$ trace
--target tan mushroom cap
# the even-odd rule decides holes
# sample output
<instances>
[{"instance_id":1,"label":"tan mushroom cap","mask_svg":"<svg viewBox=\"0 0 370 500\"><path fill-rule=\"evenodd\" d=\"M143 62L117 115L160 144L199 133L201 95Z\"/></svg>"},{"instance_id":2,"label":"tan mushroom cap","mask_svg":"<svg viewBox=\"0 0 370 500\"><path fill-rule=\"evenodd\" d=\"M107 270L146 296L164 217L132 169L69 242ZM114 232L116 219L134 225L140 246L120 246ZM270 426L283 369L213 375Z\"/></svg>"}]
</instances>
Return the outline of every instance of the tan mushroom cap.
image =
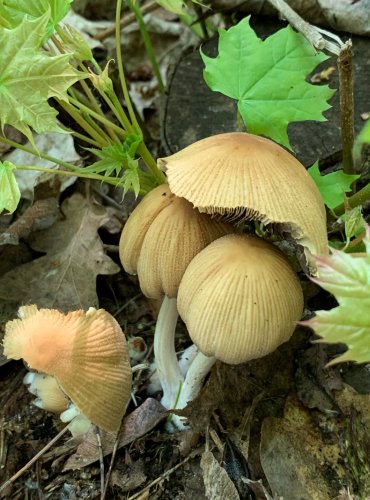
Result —
<instances>
[{"instance_id":1,"label":"tan mushroom cap","mask_svg":"<svg viewBox=\"0 0 370 500\"><path fill-rule=\"evenodd\" d=\"M109 313L102 309L90 308L88 312L80 310L65 314L53 309L39 309L35 306L23 306L19 311L20 318L6 323L3 345L5 357L16 359L24 359L30 367L40 372L54 376L63 390L86 418L106 431L117 431L130 398L132 376L125 338L119 325Z\"/></svg>"},{"instance_id":2,"label":"tan mushroom cap","mask_svg":"<svg viewBox=\"0 0 370 500\"><path fill-rule=\"evenodd\" d=\"M236 364L267 355L290 338L302 313L303 307L303 296L299 281L286 258L275 246L255 236L249 235L229 235L216 240L196 256L188 267L180 284L178 296L178 310L188 329L189 335L204 355L214 357L227 363Z\"/></svg>"},{"instance_id":3,"label":"tan mushroom cap","mask_svg":"<svg viewBox=\"0 0 370 500\"><path fill-rule=\"evenodd\" d=\"M265 223L279 223L288 225L293 237L313 254L327 254L326 212L322 198L315 184L302 164L282 147L268 139L250 134L234 132L222 134L203 139L168 157L158 160L158 165L166 174L171 191L178 196L183 197L189 201L202 212L213 214L218 213L233 218L257 219Z\"/></svg>"},{"instance_id":4,"label":"tan mushroom cap","mask_svg":"<svg viewBox=\"0 0 370 500\"><path fill-rule=\"evenodd\" d=\"M162 210L170 204L175 195L171 193L168 184L162 184L151 191L144 197L130 215L123 229L120 240L119 247L119 254L122 265L126 272L130 274L137 274L137 269L138 261L142 245L146 234L153 221Z\"/></svg>"},{"instance_id":5,"label":"tan mushroom cap","mask_svg":"<svg viewBox=\"0 0 370 500\"><path fill-rule=\"evenodd\" d=\"M61 389L55 377L41 373L29 372L25 377L23 382L27 385L29 385L28 390L33 394L37 396L38 400L34 401L34 404L44 409L44 410L59 414L68 409L69 401L65 394Z\"/></svg>"},{"instance_id":6,"label":"tan mushroom cap","mask_svg":"<svg viewBox=\"0 0 370 500\"><path fill-rule=\"evenodd\" d=\"M166 184L157 188L148 194L132 213L127 222L122 234L120 242L120 253L122 264L126 270L132 270L136 268L141 288L144 294L151 298L161 298L164 294L171 298L176 297L179 284L187 266L194 256L212 241L235 230L231 225L216 220L205 214L201 214L185 199L177 197L170 192ZM149 218L150 204L153 204L153 217ZM166 204L162 201L166 197Z\"/></svg>"}]
</instances>

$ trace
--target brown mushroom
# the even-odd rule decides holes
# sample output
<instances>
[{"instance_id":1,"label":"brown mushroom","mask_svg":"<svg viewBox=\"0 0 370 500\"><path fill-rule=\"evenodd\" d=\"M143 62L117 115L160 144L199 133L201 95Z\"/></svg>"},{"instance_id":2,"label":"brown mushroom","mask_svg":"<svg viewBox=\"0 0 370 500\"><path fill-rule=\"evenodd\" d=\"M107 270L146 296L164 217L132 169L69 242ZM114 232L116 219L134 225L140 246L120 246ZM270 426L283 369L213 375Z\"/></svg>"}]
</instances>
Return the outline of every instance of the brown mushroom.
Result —
<instances>
[{"instance_id":1,"label":"brown mushroom","mask_svg":"<svg viewBox=\"0 0 370 500\"><path fill-rule=\"evenodd\" d=\"M310 254L327 254L326 214L324 203L316 186L303 165L287 151L269 139L245 133L234 132L217 135L201 140L170 156L158 160L158 166L166 172L171 191L178 196L184 197L202 212L223 215L230 219L252 219L268 223L280 224L289 229L294 239L303 246L310 262Z\"/></svg>"},{"instance_id":2,"label":"brown mushroom","mask_svg":"<svg viewBox=\"0 0 370 500\"><path fill-rule=\"evenodd\" d=\"M230 364L238 364L267 355L290 338L302 313L303 307L303 296L299 281L285 256L273 245L256 236L248 235L227 235L215 241L197 255L188 266L180 285L178 295L178 310L187 327L190 336L199 349L199 353L189 369L182 388L177 407L182 408L198 394L204 378L217 359Z\"/></svg>"},{"instance_id":3,"label":"brown mushroom","mask_svg":"<svg viewBox=\"0 0 370 500\"><path fill-rule=\"evenodd\" d=\"M131 371L124 334L115 319L103 309L90 308L87 312L80 310L65 314L53 309L39 309L34 305L20 307L19 318L8 322L5 327L5 334L3 342L5 357L13 359L22 359L35 371L54 376L62 390L77 408L77 413L81 412L91 422L108 431L117 431L130 398L131 390ZM74 416L74 410L67 409L61 416L64 421L69 419L65 414Z\"/></svg>"},{"instance_id":4,"label":"brown mushroom","mask_svg":"<svg viewBox=\"0 0 370 500\"><path fill-rule=\"evenodd\" d=\"M192 258L213 240L234 230L232 226L200 213L187 200L175 196L169 189L166 183L148 193L131 214L123 230L120 242L120 256L123 267L128 272L137 272L141 289L146 296L156 299L164 297L158 318L154 338L154 351L157 370L163 390L162 404L167 408L173 407L183 380L183 375L180 370L175 350L174 341L175 330L178 316L176 299L178 287L184 272Z\"/></svg>"}]
</instances>

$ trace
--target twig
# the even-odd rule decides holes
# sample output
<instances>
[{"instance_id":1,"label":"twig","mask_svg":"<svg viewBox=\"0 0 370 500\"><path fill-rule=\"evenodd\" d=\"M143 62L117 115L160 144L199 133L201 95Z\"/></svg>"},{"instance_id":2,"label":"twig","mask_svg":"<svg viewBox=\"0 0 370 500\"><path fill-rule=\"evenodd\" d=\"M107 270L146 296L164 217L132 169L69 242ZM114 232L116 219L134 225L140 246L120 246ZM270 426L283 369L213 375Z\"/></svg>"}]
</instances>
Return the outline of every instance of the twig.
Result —
<instances>
[{"instance_id":1,"label":"twig","mask_svg":"<svg viewBox=\"0 0 370 500\"><path fill-rule=\"evenodd\" d=\"M159 8L159 6L156 1L151 1L141 7L141 11L143 15ZM105 30L94 36L94 39L101 41L115 33L115 27L112 27ZM131 24L136 21L135 15L131 13L121 18L120 24L121 28L123 28Z\"/></svg>"},{"instance_id":2,"label":"twig","mask_svg":"<svg viewBox=\"0 0 370 500\"><path fill-rule=\"evenodd\" d=\"M10 478L6 481L0 486L0 493L20 477L47 451L69 430L69 426L67 426L61 431L43 448L23 467L19 470Z\"/></svg>"},{"instance_id":3,"label":"twig","mask_svg":"<svg viewBox=\"0 0 370 500\"><path fill-rule=\"evenodd\" d=\"M120 438L120 433L118 433L116 439L114 443L114 447L113 447L111 459L108 471L106 477L105 486L104 491L103 491L101 496L101 500L105 500L107 493L111 475L113 470L113 466L114 464Z\"/></svg>"},{"instance_id":4,"label":"twig","mask_svg":"<svg viewBox=\"0 0 370 500\"><path fill-rule=\"evenodd\" d=\"M298 31L303 34L306 38L316 50L326 50L338 56L342 42L336 35L312 25L307 22L302 18L283 0L268 0L270 4L274 6L283 17ZM323 34L330 38L334 39L336 43L326 40L323 36Z\"/></svg>"},{"instance_id":5,"label":"twig","mask_svg":"<svg viewBox=\"0 0 370 500\"><path fill-rule=\"evenodd\" d=\"M350 39L341 47L337 62L339 77L339 90L341 117L341 131L343 154L343 171L348 174L353 174L354 172L352 152L354 141L354 113L353 90L353 63L352 43Z\"/></svg>"},{"instance_id":6,"label":"twig","mask_svg":"<svg viewBox=\"0 0 370 500\"><path fill-rule=\"evenodd\" d=\"M101 489L101 500L103 500L104 497L103 497L105 489L105 481L104 462L104 458L101 439L100 430L98 426L95 426L95 432L97 443L99 454L100 475Z\"/></svg>"},{"instance_id":7,"label":"twig","mask_svg":"<svg viewBox=\"0 0 370 500\"><path fill-rule=\"evenodd\" d=\"M129 497L127 500L134 500L141 496L144 493L157 484L161 482L182 466L192 458L193 458L201 453L202 448L198 448L192 452L182 461L175 466L164 473L147 485L147 486L137 493Z\"/></svg>"}]
</instances>

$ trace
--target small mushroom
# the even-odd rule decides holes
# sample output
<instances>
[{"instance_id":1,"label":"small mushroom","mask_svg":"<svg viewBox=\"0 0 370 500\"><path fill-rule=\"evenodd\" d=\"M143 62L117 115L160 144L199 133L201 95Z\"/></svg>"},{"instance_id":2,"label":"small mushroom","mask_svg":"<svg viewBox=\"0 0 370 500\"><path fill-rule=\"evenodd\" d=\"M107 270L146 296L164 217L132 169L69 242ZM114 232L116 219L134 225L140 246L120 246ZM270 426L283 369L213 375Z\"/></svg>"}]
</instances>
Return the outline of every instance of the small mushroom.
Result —
<instances>
[{"instance_id":1,"label":"small mushroom","mask_svg":"<svg viewBox=\"0 0 370 500\"><path fill-rule=\"evenodd\" d=\"M299 280L284 255L273 245L253 235L227 235L213 242L196 256L189 265L182 279L178 294L178 310L187 327L190 336L199 351L186 376L179 398L177 408L182 408L198 394L205 376L217 359L229 364L238 364L267 355L290 338L302 313L303 307L303 296ZM181 425L181 418L173 421Z\"/></svg>"},{"instance_id":2,"label":"small mushroom","mask_svg":"<svg viewBox=\"0 0 370 500\"><path fill-rule=\"evenodd\" d=\"M232 226L216 220L205 214L201 214L187 201L174 195L166 183L152 190L139 204L131 214L123 230L120 241L120 256L123 267L129 273L137 273L142 291L148 298L159 299L164 297L158 317L154 338L154 352L157 370L163 391L162 404L167 408L173 408L179 389L184 379L180 369L175 350L174 338L178 315L176 297L179 284L187 266L194 256L213 240L233 231Z\"/></svg>"},{"instance_id":3,"label":"small mushroom","mask_svg":"<svg viewBox=\"0 0 370 500\"><path fill-rule=\"evenodd\" d=\"M76 408L67 408L60 417L66 422L79 413L96 425L108 431L118 431L131 394L131 382L132 378L125 337L118 323L109 313L102 309L90 308L87 312L80 310L65 314L53 309L39 309L34 305L19 308L19 318L8 322L5 327L5 334L3 342L4 354L7 358L24 360L30 368L40 373L53 376L63 392L72 402ZM26 383L33 383L32 375L27 377ZM48 400L44 394L43 401Z\"/></svg>"},{"instance_id":4,"label":"small mushroom","mask_svg":"<svg viewBox=\"0 0 370 500\"><path fill-rule=\"evenodd\" d=\"M324 254L328 253L326 225L326 215L324 203L318 189L302 164L282 147L268 139L251 134L235 132L217 135L201 140L170 156L158 160L158 167L165 171L171 191L178 196L185 198L201 211L210 214L220 214L230 219L254 219L266 224L275 223L289 229L293 238L303 246L309 263L314 267L310 254Z\"/></svg>"},{"instance_id":5,"label":"small mushroom","mask_svg":"<svg viewBox=\"0 0 370 500\"><path fill-rule=\"evenodd\" d=\"M36 406L50 412L59 414L68 409L69 401L56 380L53 376L35 372L28 372L24 377L23 382L28 388L29 392L38 398L31 402Z\"/></svg>"}]
</instances>

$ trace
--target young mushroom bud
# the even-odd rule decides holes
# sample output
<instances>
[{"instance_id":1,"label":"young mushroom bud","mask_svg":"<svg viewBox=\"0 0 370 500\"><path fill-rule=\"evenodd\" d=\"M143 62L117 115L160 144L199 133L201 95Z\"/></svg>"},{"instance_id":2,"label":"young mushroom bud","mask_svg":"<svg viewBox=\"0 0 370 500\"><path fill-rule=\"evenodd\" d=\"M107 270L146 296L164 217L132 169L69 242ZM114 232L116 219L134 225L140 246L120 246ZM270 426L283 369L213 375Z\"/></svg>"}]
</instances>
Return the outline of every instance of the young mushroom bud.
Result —
<instances>
[{"instance_id":1,"label":"young mushroom bud","mask_svg":"<svg viewBox=\"0 0 370 500\"><path fill-rule=\"evenodd\" d=\"M178 319L176 298L178 287L186 268L193 257L212 241L233 231L232 227L194 209L189 202L172 194L166 183L151 191L135 209L129 218L123 230L120 242L120 256L123 267L128 272L137 272L141 289L146 296L156 299L164 297L158 318L154 339L154 351L157 370L163 390L162 404L167 408L172 408L175 403L179 388L184 380L177 360L174 343L175 328Z\"/></svg>"},{"instance_id":2,"label":"young mushroom bud","mask_svg":"<svg viewBox=\"0 0 370 500\"><path fill-rule=\"evenodd\" d=\"M103 309L90 308L87 312L80 310L65 314L53 309L39 309L34 305L20 307L19 318L8 322L5 327L5 334L3 342L4 354L7 358L24 360L30 368L40 373L53 376L61 390L72 402L75 408L63 408L62 419L68 421L77 414L81 414L92 423L108 431L118 431L131 394L131 371L124 334L115 319ZM46 407L49 397L39 385L41 379L36 375L26 377L26 383L30 383L39 398L43 400L42 407Z\"/></svg>"},{"instance_id":3,"label":"young mushroom bud","mask_svg":"<svg viewBox=\"0 0 370 500\"><path fill-rule=\"evenodd\" d=\"M229 364L238 364L267 355L290 338L302 313L303 307L303 296L299 281L285 256L273 245L256 236L248 235L227 235L215 241L197 255L189 265L180 284L178 296L178 310L187 327L190 336L199 351L187 374L181 392L177 407L182 408L198 394L204 378L217 359Z\"/></svg>"},{"instance_id":4,"label":"young mushroom bud","mask_svg":"<svg viewBox=\"0 0 370 500\"><path fill-rule=\"evenodd\" d=\"M318 189L303 165L294 157L279 145L268 139L251 134L234 132L222 134L203 139L168 157L157 160L159 167L166 172L171 191L178 196L184 197L202 212L210 214L220 214L230 219L252 219L267 223L279 224L290 231L293 238L303 246L309 263L315 267L310 254L327 254L326 214L324 204Z\"/></svg>"}]
</instances>

